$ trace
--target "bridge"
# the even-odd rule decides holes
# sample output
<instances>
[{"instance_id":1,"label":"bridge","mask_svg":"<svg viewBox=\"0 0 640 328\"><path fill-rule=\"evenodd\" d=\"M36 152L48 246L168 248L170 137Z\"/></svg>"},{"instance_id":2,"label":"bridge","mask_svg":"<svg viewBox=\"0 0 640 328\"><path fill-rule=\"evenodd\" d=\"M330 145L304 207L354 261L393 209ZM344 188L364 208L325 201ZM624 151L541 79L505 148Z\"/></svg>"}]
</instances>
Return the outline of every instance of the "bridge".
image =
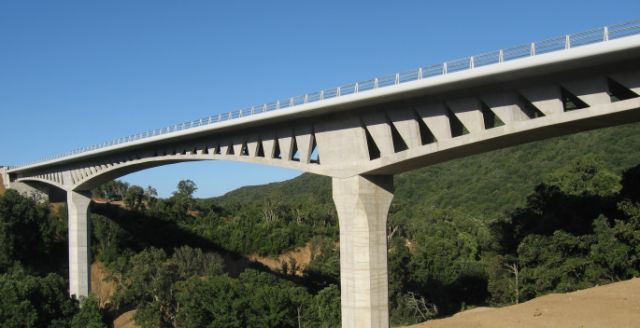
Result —
<instances>
[{"instance_id":1,"label":"bridge","mask_svg":"<svg viewBox=\"0 0 640 328\"><path fill-rule=\"evenodd\" d=\"M90 248L88 219L91 189L108 181L133 172L168 164L190 161L225 160L255 163L293 169L332 177L333 197L339 218L342 327L388 327L387 233L386 228L387 213L393 196L393 176L399 173L453 159L533 141L594 129L640 121L640 20L509 48L290 98L134 135L17 166L0 169L5 185L25 193L43 193L52 198L65 199L68 203L70 295L87 296L90 291ZM537 165L523 161L522 165Z\"/></svg>"}]
</instances>

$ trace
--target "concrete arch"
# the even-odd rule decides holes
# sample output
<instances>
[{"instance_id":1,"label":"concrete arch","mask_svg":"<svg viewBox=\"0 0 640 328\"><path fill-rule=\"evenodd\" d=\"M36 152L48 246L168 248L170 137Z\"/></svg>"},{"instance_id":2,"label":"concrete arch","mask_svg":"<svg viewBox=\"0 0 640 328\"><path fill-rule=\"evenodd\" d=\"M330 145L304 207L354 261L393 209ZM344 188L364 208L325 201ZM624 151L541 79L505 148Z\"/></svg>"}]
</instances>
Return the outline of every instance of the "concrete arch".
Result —
<instances>
[{"instance_id":1,"label":"concrete arch","mask_svg":"<svg viewBox=\"0 0 640 328\"><path fill-rule=\"evenodd\" d=\"M67 191L64 185L58 183L44 178L38 177L27 177L25 178L21 178L14 180L17 182L23 183L28 185L32 185L33 182L40 183L49 186L57 188L63 191ZM34 188L39 189L41 189L35 186L33 186Z\"/></svg>"},{"instance_id":2,"label":"concrete arch","mask_svg":"<svg viewBox=\"0 0 640 328\"><path fill-rule=\"evenodd\" d=\"M70 186L70 190L77 191L87 191L99 186L107 182L128 174L151 168L183 162L187 162L203 160L204 159L172 159L153 157L128 162L118 165L114 165L99 171L94 174L83 179Z\"/></svg>"},{"instance_id":3,"label":"concrete arch","mask_svg":"<svg viewBox=\"0 0 640 328\"><path fill-rule=\"evenodd\" d=\"M145 157L128 161L106 165L96 165L92 174L87 175L67 186L67 189L77 191L85 191L90 190L102 184L128 174L156 167L184 162L205 161L231 161L273 166L301 171L308 171L306 166L293 162L283 161L279 163L272 160L264 160L238 157L236 156L214 156L207 154L190 154L188 155L181 155L161 156Z\"/></svg>"},{"instance_id":4,"label":"concrete arch","mask_svg":"<svg viewBox=\"0 0 640 328\"><path fill-rule=\"evenodd\" d=\"M47 180L39 178L35 178L31 179L27 178L12 183L11 188L16 190L22 194L34 198L38 201L64 202L66 198L66 191L61 185L53 183Z\"/></svg>"}]
</instances>

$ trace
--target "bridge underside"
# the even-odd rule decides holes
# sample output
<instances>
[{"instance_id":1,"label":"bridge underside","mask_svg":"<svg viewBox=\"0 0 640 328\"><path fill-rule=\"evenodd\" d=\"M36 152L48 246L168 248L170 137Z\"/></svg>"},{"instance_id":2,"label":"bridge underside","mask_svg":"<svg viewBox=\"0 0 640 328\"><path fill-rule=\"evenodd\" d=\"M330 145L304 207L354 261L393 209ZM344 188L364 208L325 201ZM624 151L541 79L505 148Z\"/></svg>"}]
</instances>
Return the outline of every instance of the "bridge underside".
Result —
<instances>
[{"instance_id":1,"label":"bridge underside","mask_svg":"<svg viewBox=\"0 0 640 328\"><path fill-rule=\"evenodd\" d=\"M393 175L427 165L524 143L588 130L640 121L640 63L636 52L634 58L584 67L573 66L569 69L535 75L515 74L495 77L467 87L451 85L372 102L357 108L337 108L317 114L301 116L287 123L272 121L242 129L204 132L172 140L160 140L134 146L121 151L113 150L75 160L61 161L45 167L33 167L8 171L9 182L34 182L50 184L66 191L69 204L70 263L71 293L80 296L88 295L89 242L87 218L89 199L86 192L102 183L129 173L165 164L198 160L233 160L284 167L333 177L333 196L339 217L340 231L342 318L344 327L388 327L386 221L388 208L393 195Z\"/></svg>"}]
</instances>

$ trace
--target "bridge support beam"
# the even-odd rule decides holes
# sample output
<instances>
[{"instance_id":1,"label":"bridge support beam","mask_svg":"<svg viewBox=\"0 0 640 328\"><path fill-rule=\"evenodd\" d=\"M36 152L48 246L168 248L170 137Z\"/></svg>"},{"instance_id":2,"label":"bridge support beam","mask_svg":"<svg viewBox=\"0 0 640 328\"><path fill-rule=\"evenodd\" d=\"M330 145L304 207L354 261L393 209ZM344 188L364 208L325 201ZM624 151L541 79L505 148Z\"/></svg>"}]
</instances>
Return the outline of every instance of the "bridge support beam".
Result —
<instances>
[{"instance_id":1,"label":"bridge support beam","mask_svg":"<svg viewBox=\"0 0 640 328\"><path fill-rule=\"evenodd\" d=\"M388 295L387 250L386 224L388 212L393 196L393 176L357 176L344 179L333 178L333 198L338 212L340 231L340 266L342 327L369 327L384 328L389 327Z\"/></svg>"},{"instance_id":2,"label":"bridge support beam","mask_svg":"<svg viewBox=\"0 0 640 328\"><path fill-rule=\"evenodd\" d=\"M67 191L69 247L69 294L78 298L88 296L90 289L90 272L89 268L90 262L90 234L88 218L91 199L88 192Z\"/></svg>"}]
</instances>

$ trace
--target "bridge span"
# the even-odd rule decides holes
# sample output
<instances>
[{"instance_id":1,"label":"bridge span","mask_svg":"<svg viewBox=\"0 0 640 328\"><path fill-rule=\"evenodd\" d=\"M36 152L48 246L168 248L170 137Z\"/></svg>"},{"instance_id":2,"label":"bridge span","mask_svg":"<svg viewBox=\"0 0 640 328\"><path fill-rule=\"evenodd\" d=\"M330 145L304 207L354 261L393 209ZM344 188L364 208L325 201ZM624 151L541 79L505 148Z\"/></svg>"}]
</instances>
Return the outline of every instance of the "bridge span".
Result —
<instances>
[{"instance_id":1,"label":"bridge span","mask_svg":"<svg viewBox=\"0 0 640 328\"><path fill-rule=\"evenodd\" d=\"M393 196L393 175L440 162L524 143L588 130L640 121L640 22L631 22L519 46L308 94L118 139L23 165L0 169L6 186L25 192L44 192L54 197L65 194L69 210L69 240L70 294L86 297L90 291L90 256L88 221L91 189L115 178L152 167L187 161L220 160L241 161L288 168L333 177L333 197L339 217L342 327L388 327L387 237L386 232L387 213Z\"/></svg>"}]
</instances>

